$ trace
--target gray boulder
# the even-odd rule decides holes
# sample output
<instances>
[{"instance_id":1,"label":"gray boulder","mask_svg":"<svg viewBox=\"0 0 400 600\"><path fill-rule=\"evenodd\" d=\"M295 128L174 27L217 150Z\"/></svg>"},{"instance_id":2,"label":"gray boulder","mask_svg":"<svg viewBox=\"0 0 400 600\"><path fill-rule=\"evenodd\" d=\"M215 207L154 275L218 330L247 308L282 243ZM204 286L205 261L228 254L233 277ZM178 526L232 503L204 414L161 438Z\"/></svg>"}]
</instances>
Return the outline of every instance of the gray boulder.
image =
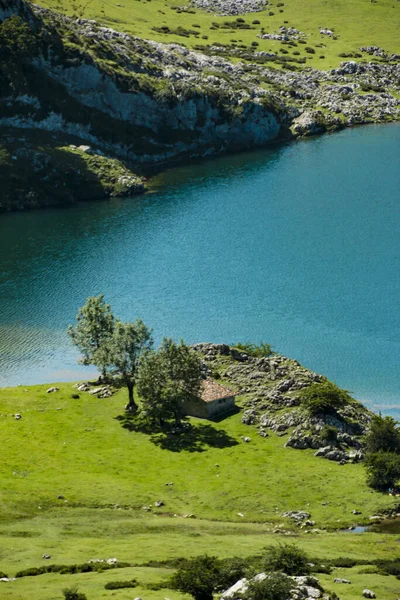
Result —
<instances>
[{"instance_id":1,"label":"gray boulder","mask_svg":"<svg viewBox=\"0 0 400 600\"><path fill-rule=\"evenodd\" d=\"M372 591L368 589L364 589L362 595L366 598L372 599L376 598L376 594Z\"/></svg>"}]
</instances>

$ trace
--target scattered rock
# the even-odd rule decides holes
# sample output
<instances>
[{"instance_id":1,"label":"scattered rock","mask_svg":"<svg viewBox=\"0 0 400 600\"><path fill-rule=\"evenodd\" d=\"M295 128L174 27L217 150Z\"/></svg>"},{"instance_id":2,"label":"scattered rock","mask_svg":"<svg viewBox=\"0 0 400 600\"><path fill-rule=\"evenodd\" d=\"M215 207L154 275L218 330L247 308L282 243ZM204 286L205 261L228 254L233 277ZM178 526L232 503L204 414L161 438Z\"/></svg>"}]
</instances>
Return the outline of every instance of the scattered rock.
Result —
<instances>
[{"instance_id":1,"label":"scattered rock","mask_svg":"<svg viewBox=\"0 0 400 600\"><path fill-rule=\"evenodd\" d=\"M303 511L289 511L282 514L283 517L287 517L299 522L299 521L303 521L310 518L311 514L307 512Z\"/></svg>"},{"instance_id":2,"label":"scattered rock","mask_svg":"<svg viewBox=\"0 0 400 600\"><path fill-rule=\"evenodd\" d=\"M362 595L366 598L372 599L376 598L376 594L372 591L368 589L364 589L362 593Z\"/></svg>"},{"instance_id":3,"label":"scattered rock","mask_svg":"<svg viewBox=\"0 0 400 600\"><path fill-rule=\"evenodd\" d=\"M51 559L51 555L47 554L44 554L42 558L47 560L50 559Z\"/></svg>"},{"instance_id":4,"label":"scattered rock","mask_svg":"<svg viewBox=\"0 0 400 600\"><path fill-rule=\"evenodd\" d=\"M46 393L53 393L59 391L59 388L55 387L49 387L51 388L47 389Z\"/></svg>"},{"instance_id":5,"label":"scattered rock","mask_svg":"<svg viewBox=\"0 0 400 600\"><path fill-rule=\"evenodd\" d=\"M347 584L351 584L351 581L343 578L335 578L334 581L334 583Z\"/></svg>"},{"instance_id":6,"label":"scattered rock","mask_svg":"<svg viewBox=\"0 0 400 600\"><path fill-rule=\"evenodd\" d=\"M20 420L22 417L22 415L18 413L17 412L14 416L15 420Z\"/></svg>"},{"instance_id":7,"label":"scattered rock","mask_svg":"<svg viewBox=\"0 0 400 600\"><path fill-rule=\"evenodd\" d=\"M160 507L164 506L164 502L161 500L159 500L155 502L154 505L156 507Z\"/></svg>"}]
</instances>

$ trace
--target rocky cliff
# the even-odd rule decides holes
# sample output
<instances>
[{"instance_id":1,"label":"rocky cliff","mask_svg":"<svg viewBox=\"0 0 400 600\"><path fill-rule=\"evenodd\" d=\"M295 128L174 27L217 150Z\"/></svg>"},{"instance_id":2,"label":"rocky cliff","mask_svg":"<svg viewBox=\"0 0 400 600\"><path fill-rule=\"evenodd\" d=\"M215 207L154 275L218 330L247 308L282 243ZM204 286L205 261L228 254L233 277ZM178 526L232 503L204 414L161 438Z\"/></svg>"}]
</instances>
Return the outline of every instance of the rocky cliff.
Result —
<instances>
[{"instance_id":1,"label":"rocky cliff","mask_svg":"<svg viewBox=\"0 0 400 600\"><path fill-rule=\"evenodd\" d=\"M206 53L189 51L185 46L147 41L104 27L93 21L74 19L29 4L24 0L0 0L0 128L32 130L76 138L76 142L93 145L94 151L123 160L133 169L189 158L261 146L277 138L312 134L357 123L393 120L400 115L398 98L400 73L398 57L389 57L385 64L347 62L328 73L310 69L284 70L268 67L268 57L257 51L228 57L223 47L208 47Z\"/></svg>"}]
</instances>

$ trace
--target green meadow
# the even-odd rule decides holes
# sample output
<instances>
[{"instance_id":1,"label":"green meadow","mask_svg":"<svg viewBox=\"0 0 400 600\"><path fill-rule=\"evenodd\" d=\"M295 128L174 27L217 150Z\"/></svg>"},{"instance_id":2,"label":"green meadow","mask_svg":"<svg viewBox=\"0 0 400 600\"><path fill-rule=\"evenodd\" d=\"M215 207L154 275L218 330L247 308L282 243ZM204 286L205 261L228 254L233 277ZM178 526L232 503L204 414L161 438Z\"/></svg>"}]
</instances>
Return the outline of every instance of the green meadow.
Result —
<instances>
[{"instance_id":1,"label":"green meadow","mask_svg":"<svg viewBox=\"0 0 400 600\"><path fill-rule=\"evenodd\" d=\"M344 58L339 54L358 53L361 46L377 45L393 53L400 53L400 3L396 0L309 0L306 4L301 0L270 1L264 11L242 15L249 29L235 28L236 16L219 16L189 7L189 11L180 11L179 8L190 3L178 3L174 0L71 0L39 0L39 5L57 10L71 16L96 20L103 25L141 37L167 43L185 44L189 48L200 48L216 42L234 47L241 46L251 47L251 43L258 43L257 50L276 53L283 52L298 58L306 58L306 66L323 69L335 68ZM263 27L265 33L278 32L280 26L294 27L305 33L307 45L315 49L315 54L311 55L305 50L305 45L288 46L273 40L263 40L257 37ZM321 27L334 30L336 40L320 33ZM166 33L159 32L161 28L170 28ZM176 33L180 26L180 34Z\"/></svg>"},{"instance_id":2,"label":"green meadow","mask_svg":"<svg viewBox=\"0 0 400 600\"><path fill-rule=\"evenodd\" d=\"M0 570L12 578L20 570L52 564L81 564L93 559L116 558L133 566L99 573L60 574L54 573L19 578L13 582L0 582L0 598L14 600L55 600L62 597L62 589L74 584L92 600L112 597L117 600L169 598L174 600L184 596L171 589L149 589L156 584L162 584L172 572L171 560L206 553L220 557L255 556L268 544L281 541L295 541L313 557L328 559L346 557L370 562L379 558L392 559L400 556L398 536L371 532L356 534L344 530L354 524L368 523L371 515L394 504L394 499L373 491L366 486L363 465L340 465L314 457L311 450L299 451L283 447L285 438L272 434L267 438L260 437L254 428L241 424L240 412L217 423L191 419L192 429L185 435L161 435L124 416L125 390L120 390L112 398L98 399L82 391L75 400L73 384L58 384L59 392L47 394L48 385L0 389L0 437L2 445L0 508ZM342 600L359 599L363 587L371 587L381 599L394 600L400 583L394 576L378 575L373 565L358 565L350 569L341 569L320 577L326 588L337 592ZM306 510L316 524L303 530L281 515L287 510ZM135 589L107 590L103 587L108 581L133 579L140 583ZM338 590L332 579L340 576L350 579L352 584ZM165 504L158 508L153 505L159 499ZM245 444L243 436L251 436L251 442ZM362 513L357 516L351 513L355 509Z\"/></svg>"}]
</instances>

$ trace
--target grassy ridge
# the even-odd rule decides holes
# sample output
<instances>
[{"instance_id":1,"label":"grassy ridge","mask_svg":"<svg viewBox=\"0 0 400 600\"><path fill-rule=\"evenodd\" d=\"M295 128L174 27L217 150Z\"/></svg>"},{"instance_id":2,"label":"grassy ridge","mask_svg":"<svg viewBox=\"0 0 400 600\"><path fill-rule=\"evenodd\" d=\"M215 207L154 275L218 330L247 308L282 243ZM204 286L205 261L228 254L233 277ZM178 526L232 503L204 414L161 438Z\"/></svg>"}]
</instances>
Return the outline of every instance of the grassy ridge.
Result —
<instances>
[{"instance_id":1,"label":"grassy ridge","mask_svg":"<svg viewBox=\"0 0 400 600\"><path fill-rule=\"evenodd\" d=\"M303 0L288 0L269 3L265 12L246 14L245 19L252 29L214 29L213 22L221 25L227 21L235 21L236 17L219 16L195 9L195 13L177 12L173 7L185 5L174 0L123 0L119 3L112 0L40 0L39 5L79 17L95 19L107 26L147 39L152 39L168 43L172 42L183 43L190 47L205 45L215 42L230 44L232 39L249 47L253 41L260 43L256 50L277 52L288 48L290 56L295 51L307 59L307 65L315 68L328 69L336 66L344 59L338 56L342 53L357 52L361 46L378 45L394 53L400 53L400 39L398 33L400 26L400 3L394 0L379 0L375 3L368 0L336 0L328 2L324 0L310 0L305 4ZM294 48L282 45L279 41L263 40L257 37L262 27L269 33L276 32L283 25L297 28L307 34L307 44L315 48L316 52L312 57L305 50L305 46L299 44ZM333 28L338 39L334 40L319 33L320 28ZM197 32L198 36L192 33L187 37L173 33L179 26L188 31ZM168 26L172 33L164 34L153 29ZM251 24L256 19L260 24ZM208 35L207 41L201 38Z\"/></svg>"},{"instance_id":2,"label":"grassy ridge","mask_svg":"<svg viewBox=\"0 0 400 600\"><path fill-rule=\"evenodd\" d=\"M219 423L207 423L193 419L194 431L179 449L183 438L166 438L134 430L134 424L119 419L126 399L123 390L110 399L98 399L82 392L78 400L71 397L75 391L70 384L58 384L59 392L46 394L47 386L20 387L0 390L0 431L3 453L0 469L2 488L0 495L0 569L12 576L19 570L53 563L60 564L82 563L94 558L115 557L138 565L207 552L221 557L254 555L270 542L293 538L313 556L331 558L345 555L360 559L400 556L395 537L371 533L359 535L333 530L365 521L381 507L393 505L393 498L380 496L365 486L362 465L341 465L314 458L312 451L299 451L283 448L284 439L273 434L265 439L257 436L254 430L241 423L239 413ZM110 596L103 586L107 581L136 578L143 584L162 580L169 571L164 568L133 567L113 572L70 575L51 574L21 579L1 587L1 598L25 600L29 591L29 600L55 600L63 587L76 582L91 600ZM344 600L360 597L358 581L382 591L381 598L393 598L399 582L393 577L359 574L360 566L341 574L356 582L339 595ZM318 529L327 527L329 531L305 534L280 515L290 509L308 510ZM169 590L153 591L140 587L134 590L120 590L113 592L118 600L140 595L146 598L179 598L179 594ZM334 575L324 576L323 583L332 589ZM154 508L154 501L164 500L165 506ZM251 443L243 443L243 435L251 435ZM357 518L350 512L355 508L363 513ZM153 505L152 512L143 511L145 505ZM279 526L288 536L274 532ZM43 554L51 554L51 561L43 560ZM192 512L197 519L182 518ZM18 412L23 416L19 421L12 416Z\"/></svg>"}]
</instances>

